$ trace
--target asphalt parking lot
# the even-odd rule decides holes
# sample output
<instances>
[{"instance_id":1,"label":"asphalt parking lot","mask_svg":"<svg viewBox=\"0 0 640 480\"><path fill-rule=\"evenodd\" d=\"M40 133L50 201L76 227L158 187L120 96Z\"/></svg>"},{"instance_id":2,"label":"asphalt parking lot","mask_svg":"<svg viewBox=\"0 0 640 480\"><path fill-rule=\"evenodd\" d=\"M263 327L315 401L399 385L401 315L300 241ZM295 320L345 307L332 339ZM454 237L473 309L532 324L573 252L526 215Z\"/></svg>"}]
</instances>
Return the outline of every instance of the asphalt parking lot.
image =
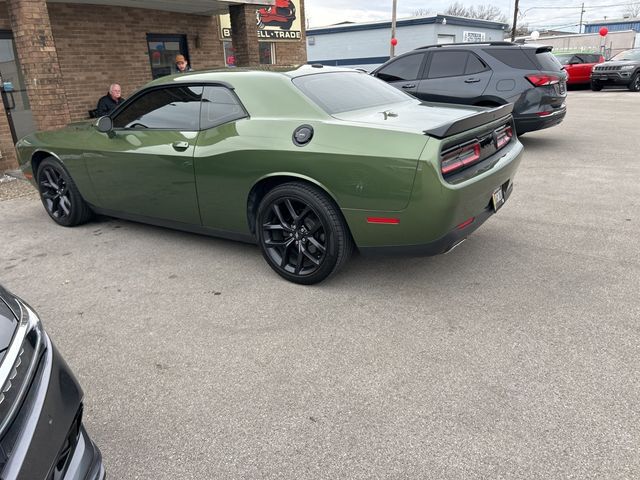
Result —
<instances>
[{"instance_id":1,"label":"asphalt parking lot","mask_svg":"<svg viewBox=\"0 0 640 480\"><path fill-rule=\"evenodd\" d=\"M282 281L264 262L257 247L107 218L71 230L54 225L34 195L0 201L0 282L30 303L41 314L48 332L84 386L86 428L103 453L108 476L113 479L397 478L624 479L640 477L640 241L640 94L620 90L597 92L569 91L567 119L558 127L524 135L525 157L516 178L514 192L504 208L451 254L433 258L354 258L338 276L319 286L303 287Z\"/></svg>"}]
</instances>

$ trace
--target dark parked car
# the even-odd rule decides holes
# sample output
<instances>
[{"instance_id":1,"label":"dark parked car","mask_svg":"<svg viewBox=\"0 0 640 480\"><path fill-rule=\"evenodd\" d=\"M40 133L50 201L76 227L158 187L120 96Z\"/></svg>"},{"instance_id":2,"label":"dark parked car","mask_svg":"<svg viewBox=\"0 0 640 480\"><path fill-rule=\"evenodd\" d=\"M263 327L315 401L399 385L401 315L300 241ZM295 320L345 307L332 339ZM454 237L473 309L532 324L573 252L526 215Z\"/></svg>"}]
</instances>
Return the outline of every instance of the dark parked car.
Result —
<instances>
[{"instance_id":1,"label":"dark parked car","mask_svg":"<svg viewBox=\"0 0 640 480\"><path fill-rule=\"evenodd\" d=\"M558 61L551 53L552 46L523 45L506 42L490 42L437 45L422 47L394 58L372 71L373 75L423 100L481 106L495 106L513 103L513 115L518 134L550 127L559 124L566 114L566 83L567 75Z\"/></svg>"},{"instance_id":2,"label":"dark parked car","mask_svg":"<svg viewBox=\"0 0 640 480\"><path fill-rule=\"evenodd\" d=\"M83 392L69 368L43 329L39 318L27 304L0 287L0 479L5 480L102 480L105 476L100 452L90 439L82 424Z\"/></svg>"},{"instance_id":3,"label":"dark parked car","mask_svg":"<svg viewBox=\"0 0 640 480\"><path fill-rule=\"evenodd\" d=\"M563 66L568 75L567 85L588 85L591 80L591 74L592 70L596 64L601 63L605 61L604 56L598 53L589 53L585 52L571 53L563 53L555 53L556 57Z\"/></svg>"},{"instance_id":4,"label":"dark parked car","mask_svg":"<svg viewBox=\"0 0 640 480\"><path fill-rule=\"evenodd\" d=\"M595 91L599 91L606 86L625 86L631 91L640 92L640 48L623 51L607 61L594 67L591 76L591 88Z\"/></svg>"},{"instance_id":5,"label":"dark parked car","mask_svg":"<svg viewBox=\"0 0 640 480\"><path fill-rule=\"evenodd\" d=\"M523 148L513 132L511 105L494 108L431 104L420 101L364 73L349 69L306 66L283 72L232 70L192 73L158 79L130 97L110 115L93 122L75 123L61 130L32 133L18 142L17 149L24 174L38 187L45 210L59 225L72 226L88 221L94 212L217 236L258 243L268 264L282 277L301 284L318 283L334 273L345 263L354 247L369 253L402 251L417 254L441 254L456 246L502 206L510 193Z\"/></svg>"}]
</instances>

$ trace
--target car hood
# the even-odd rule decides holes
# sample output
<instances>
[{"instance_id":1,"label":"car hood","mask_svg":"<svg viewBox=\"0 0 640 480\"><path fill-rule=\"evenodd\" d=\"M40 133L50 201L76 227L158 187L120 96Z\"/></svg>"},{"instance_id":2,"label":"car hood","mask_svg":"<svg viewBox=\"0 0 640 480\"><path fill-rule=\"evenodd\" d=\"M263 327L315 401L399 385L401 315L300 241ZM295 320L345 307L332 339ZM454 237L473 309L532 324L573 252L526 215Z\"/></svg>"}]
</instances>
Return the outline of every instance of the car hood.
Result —
<instances>
[{"instance_id":1,"label":"car hood","mask_svg":"<svg viewBox=\"0 0 640 480\"><path fill-rule=\"evenodd\" d=\"M450 135L466 129L474 128L499 117L511 113L512 105L495 108L491 108L426 102L407 102L402 104L390 105L368 109L339 113L332 116L344 121L374 125L378 127L398 130L441 137Z\"/></svg>"},{"instance_id":2,"label":"car hood","mask_svg":"<svg viewBox=\"0 0 640 480\"><path fill-rule=\"evenodd\" d=\"M13 296L10 294L0 286L0 362L4 354L4 353L10 344L17 327L16 309L19 308Z\"/></svg>"},{"instance_id":3,"label":"car hood","mask_svg":"<svg viewBox=\"0 0 640 480\"><path fill-rule=\"evenodd\" d=\"M638 61L628 60L626 61L609 61L597 64L596 67L602 67L607 66L605 67L615 66L636 65L640 62Z\"/></svg>"}]
</instances>

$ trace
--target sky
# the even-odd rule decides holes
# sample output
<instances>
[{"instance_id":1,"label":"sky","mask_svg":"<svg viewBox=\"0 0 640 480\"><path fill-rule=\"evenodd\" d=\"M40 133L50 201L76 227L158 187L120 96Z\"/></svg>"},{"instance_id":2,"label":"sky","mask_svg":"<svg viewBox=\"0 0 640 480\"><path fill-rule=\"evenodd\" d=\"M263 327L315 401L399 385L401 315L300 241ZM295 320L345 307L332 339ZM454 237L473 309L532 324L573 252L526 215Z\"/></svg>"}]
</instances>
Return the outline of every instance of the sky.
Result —
<instances>
[{"instance_id":1,"label":"sky","mask_svg":"<svg viewBox=\"0 0 640 480\"><path fill-rule=\"evenodd\" d=\"M305 0L305 14L310 27L324 26L346 21L363 22L391 19L392 0ZM575 32L579 23L582 0L519 0L520 15L517 24L527 23L531 30L554 29L561 29ZM583 22L605 18L622 18L625 4L640 3L640 0L584 0L585 10ZM411 17L417 9L428 9L434 14L443 12L453 1L439 0L397 0L397 19ZM458 0L465 6L488 4L494 5L502 10L509 19L508 23L512 23L515 0Z\"/></svg>"}]
</instances>

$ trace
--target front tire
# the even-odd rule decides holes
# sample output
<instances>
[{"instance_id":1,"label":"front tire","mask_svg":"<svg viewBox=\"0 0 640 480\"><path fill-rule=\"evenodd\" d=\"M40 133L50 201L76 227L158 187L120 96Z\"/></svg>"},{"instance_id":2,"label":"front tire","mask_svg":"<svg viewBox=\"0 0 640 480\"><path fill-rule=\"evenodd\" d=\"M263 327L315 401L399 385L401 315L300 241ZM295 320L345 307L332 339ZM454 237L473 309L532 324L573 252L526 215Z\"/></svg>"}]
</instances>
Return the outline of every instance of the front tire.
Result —
<instances>
[{"instance_id":1,"label":"front tire","mask_svg":"<svg viewBox=\"0 0 640 480\"><path fill-rule=\"evenodd\" d=\"M71 177L59 161L53 157L48 157L42 161L37 170L37 183L42 203L50 217L59 225L69 227L85 223L92 217L92 211L82 197Z\"/></svg>"},{"instance_id":2,"label":"front tire","mask_svg":"<svg viewBox=\"0 0 640 480\"><path fill-rule=\"evenodd\" d=\"M640 90L640 72L635 74L630 83L628 87L629 90L635 92L639 92Z\"/></svg>"},{"instance_id":3,"label":"front tire","mask_svg":"<svg viewBox=\"0 0 640 480\"><path fill-rule=\"evenodd\" d=\"M602 86L600 83L594 80L592 80L591 83L591 90L594 91L601 91L603 87Z\"/></svg>"},{"instance_id":4,"label":"front tire","mask_svg":"<svg viewBox=\"0 0 640 480\"><path fill-rule=\"evenodd\" d=\"M340 212L331 199L323 192L316 188L300 182L291 182L276 187L265 195L259 206L256 219L256 230L261 251L268 264L282 277L292 282L307 285L319 283L335 273L344 265L352 253L353 245L350 233Z\"/></svg>"}]
</instances>

